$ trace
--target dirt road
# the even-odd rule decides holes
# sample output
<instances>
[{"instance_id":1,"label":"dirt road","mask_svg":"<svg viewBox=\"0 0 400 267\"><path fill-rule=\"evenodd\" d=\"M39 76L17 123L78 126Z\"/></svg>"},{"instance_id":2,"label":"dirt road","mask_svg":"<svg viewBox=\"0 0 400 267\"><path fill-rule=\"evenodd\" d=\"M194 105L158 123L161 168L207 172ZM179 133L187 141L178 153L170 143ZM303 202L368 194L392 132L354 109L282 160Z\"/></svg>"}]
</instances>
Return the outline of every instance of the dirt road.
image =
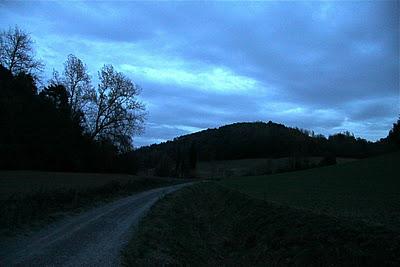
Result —
<instances>
[{"instance_id":1,"label":"dirt road","mask_svg":"<svg viewBox=\"0 0 400 267\"><path fill-rule=\"evenodd\" d=\"M177 190L186 185L181 184L147 191L134 195L120 199L116 201L55 223L46 227L38 232L26 236L11 238L8 240L1 240L0 245L0 266L119 266L120 262L120 252L131 236L133 231L139 220L152 205L162 196Z\"/></svg>"}]
</instances>

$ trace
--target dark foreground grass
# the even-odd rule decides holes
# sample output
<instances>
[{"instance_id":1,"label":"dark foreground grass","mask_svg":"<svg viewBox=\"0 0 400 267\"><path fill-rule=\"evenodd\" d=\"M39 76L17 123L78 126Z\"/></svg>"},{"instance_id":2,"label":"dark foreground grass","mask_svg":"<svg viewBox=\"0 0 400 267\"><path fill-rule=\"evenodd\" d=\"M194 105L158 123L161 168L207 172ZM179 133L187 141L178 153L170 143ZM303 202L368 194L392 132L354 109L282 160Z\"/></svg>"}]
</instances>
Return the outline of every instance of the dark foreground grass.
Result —
<instances>
[{"instance_id":1,"label":"dark foreground grass","mask_svg":"<svg viewBox=\"0 0 400 267\"><path fill-rule=\"evenodd\" d=\"M400 266L400 238L398 234L383 227L341 220L337 218L281 206L253 198L210 182L194 185L167 196L158 202L141 222L136 233L124 253L124 265L129 266L161 266L165 265L182 266L339 266Z\"/></svg>"},{"instance_id":2,"label":"dark foreground grass","mask_svg":"<svg viewBox=\"0 0 400 267\"><path fill-rule=\"evenodd\" d=\"M42 187L42 189L29 191L25 190L20 191L17 187L13 190L17 192L13 194L9 193L7 196L0 199L0 235L8 235L18 233L20 229L37 225L39 226L52 221L64 215L65 212L78 212L82 210L104 202L136 192L147 190L152 188L166 186L182 182L184 180L155 178L145 178L133 177L123 179L103 181L99 183L86 184L85 178L85 174L80 174L81 184L76 181L76 185L63 187L59 183L50 187ZM92 177L94 174L87 174L87 177Z\"/></svg>"},{"instance_id":3,"label":"dark foreground grass","mask_svg":"<svg viewBox=\"0 0 400 267\"><path fill-rule=\"evenodd\" d=\"M238 190L253 197L294 207L308 209L316 212L353 219L357 219L372 223L384 225L400 232L400 152L394 153L338 165L280 174L272 175L223 179L220 184Z\"/></svg>"}]
</instances>

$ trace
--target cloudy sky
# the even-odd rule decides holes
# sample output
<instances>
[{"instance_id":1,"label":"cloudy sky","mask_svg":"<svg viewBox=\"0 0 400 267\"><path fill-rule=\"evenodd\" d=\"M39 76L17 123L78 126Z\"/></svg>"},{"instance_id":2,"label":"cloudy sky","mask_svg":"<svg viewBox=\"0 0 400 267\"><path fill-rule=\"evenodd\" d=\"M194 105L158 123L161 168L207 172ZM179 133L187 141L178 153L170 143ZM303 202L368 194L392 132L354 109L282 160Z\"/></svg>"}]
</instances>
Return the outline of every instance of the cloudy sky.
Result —
<instances>
[{"instance_id":1,"label":"cloudy sky","mask_svg":"<svg viewBox=\"0 0 400 267\"><path fill-rule=\"evenodd\" d=\"M247 121L272 121L308 129L326 135L346 130L351 131L357 136L372 140L384 137L399 114L399 1L315 2L178 2L23 2L0 2L0 26L3 30L16 25L30 33L35 42L37 56L46 63L46 75L51 75L52 69L60 70L68 54L75 54L87 64L92 79L96 82L97 71L105 64L113 64L116 69L124 73L143 88L141 99L146 105L149 113L144 134L135 139L135 146L158 142L203 129L217 127L229 123Z\"/></svg>"}]
</instances>

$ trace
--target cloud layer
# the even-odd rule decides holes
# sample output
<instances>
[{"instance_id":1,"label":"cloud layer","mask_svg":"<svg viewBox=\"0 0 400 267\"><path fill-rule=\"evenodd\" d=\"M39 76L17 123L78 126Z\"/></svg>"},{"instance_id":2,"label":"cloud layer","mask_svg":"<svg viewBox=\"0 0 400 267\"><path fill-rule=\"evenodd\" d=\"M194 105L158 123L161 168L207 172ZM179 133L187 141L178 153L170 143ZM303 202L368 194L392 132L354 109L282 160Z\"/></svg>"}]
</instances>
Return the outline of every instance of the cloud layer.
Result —
<instances>
[{"instance_id":1,"label":"cloud layer","mask_svg":"<svg viewBox=\"0 0 400 267\"><path fill-rule=\"evenodd\" d=\"M147 105L149 116L144 135L136 138L136 145L150 144L202 129L240 121L272 120L292 126L307 128L326 135L347 129L359 136L372 140L384 137L399 114L399 3L395 1L375 2L321 2L152 2L63 2L0 2L0 27L5 29L16 24L30 32L36 43L38 57L43 58L47 65L47 73L51 73L52 69L61 69L67 55L72 53L81 58L88 66L92 76L96 81L96 72L104 63L111 63L119 70L124 72L143 88L142 99Z\"/></svg>"}]
</instances>

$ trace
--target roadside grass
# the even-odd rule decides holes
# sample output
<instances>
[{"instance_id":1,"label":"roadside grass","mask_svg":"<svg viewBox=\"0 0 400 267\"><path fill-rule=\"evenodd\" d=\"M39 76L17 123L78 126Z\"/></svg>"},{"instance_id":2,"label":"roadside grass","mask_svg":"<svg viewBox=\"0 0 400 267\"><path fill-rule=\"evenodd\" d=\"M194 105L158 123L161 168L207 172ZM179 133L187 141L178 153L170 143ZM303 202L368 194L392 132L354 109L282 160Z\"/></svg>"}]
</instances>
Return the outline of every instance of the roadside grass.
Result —
<instances>
[{"instance_id":1,"label":"roadside grass","mask_svg":"<svg viewBox=\"0 0 400 267\"><path fill-rule=\"evenodd\" d=\"M90 174L58 173L30 172L0 172L1 193L0 204L0 235L13 235L19 232L23 228L30 228L43 225L55 220L65 215L66 212L72 212L76 213L99 204L136 192L143 191L154 188L180 183L186 181L181 179L153 178L136 177L131 175L115 174Z\"/></svg>"},{"instance_id":2,"label":"roadside grass","mask_svg":"<svg viewBox=\"0 0 400 267\"><path fill-rule=\"evenodd\" d=\"M364 221L371 223L384 225L396 231L400 231L400 152L394 153L333 166L310 169L302 171L270 175L223 179L219 182L225 186L239 191L260 199L298 208L307 209L315 212Z\"/></svg>"},{"instance_id":3,"label":"roadside grass","mask_svg":"<svg viewBox=\"0 0 400 267\"><path fill-rule=\"evenodd\" d=\"M142 220L135 235L131 240L123 254L123 265L128 266L400 266L400 235L382 226L375 226L339 219L335 217L319 214L266 202L226 188L213 182L194 184L167 196L156 203Z\"/></svg>"}]
</instances>

